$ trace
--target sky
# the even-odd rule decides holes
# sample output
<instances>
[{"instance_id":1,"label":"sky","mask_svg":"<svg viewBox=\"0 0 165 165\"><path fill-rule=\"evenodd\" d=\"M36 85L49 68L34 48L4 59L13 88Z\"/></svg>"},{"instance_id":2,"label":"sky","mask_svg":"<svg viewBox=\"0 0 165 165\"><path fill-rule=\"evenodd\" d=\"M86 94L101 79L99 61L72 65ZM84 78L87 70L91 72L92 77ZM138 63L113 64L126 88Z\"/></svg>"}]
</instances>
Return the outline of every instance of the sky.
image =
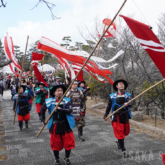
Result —
<instances>
[{"instance_id":1,"label":"sky","mask_svg":"<svg viewBox=\"0 0 165 165\"><path fill-rule=\"evenodd\" d=\"M56 17L61 17L58 19L52 20L51 14L45 4L39 4L37 8L31 9L36 5L39 0L3 0L8 3L5 8L0 7L0 38L3 42L6 32L13 38L14 45L19 45L21 50L24 51L26 43L27 37L29 34L29 47L43 36L48 38L54 41L59 44L63 43L62 38L65 36L71 36L73 46L75 42L80 42L85 43L85 40L81 36L78 30L78 26L80 28L86 25L91 29L94 26L96 17L101 20L108 17L108 18L112 19L122 4L124 0L60 0L48 0L56 5L53 10L53 12ZM134 15L134 19L141 20L145 23L153 27L154 32L157 33L157 27L158 19L162 13L165 13L165 0L127 0L127 1L120 14L127 16L131 16ZM116 22L119 18L119 15L116 20Z\"/></svg>"}]
</instances>

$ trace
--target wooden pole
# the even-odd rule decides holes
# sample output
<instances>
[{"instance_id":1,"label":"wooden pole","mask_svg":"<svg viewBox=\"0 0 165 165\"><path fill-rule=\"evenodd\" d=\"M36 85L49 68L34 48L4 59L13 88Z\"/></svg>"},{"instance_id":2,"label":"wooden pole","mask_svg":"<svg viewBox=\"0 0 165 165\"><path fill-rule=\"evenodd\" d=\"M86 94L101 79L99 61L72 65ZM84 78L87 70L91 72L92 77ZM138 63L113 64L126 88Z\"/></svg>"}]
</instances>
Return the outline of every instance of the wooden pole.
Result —
<instances>
[{"instance_id":1,"label":"wooden pole","mask_svg":"<svg viewBox=\"0 0 165 165\"><path fill-rule=\"evenodd\" d=\"M70 89L72 85L80 73L81 72L88 61L93 54L99 44L107 31L114 21L121 10L125 4L127 0L125 0L120 8L114 17L110 24L105 31L96 45L87 59L80 70L79 71L75 78L74 79L71 83L67 90L66 91L63 95L54 109L50 115L46 120L45 122L47 123L52 116L55 111L55 108L58 107L61 102ZM39 136L43 129L44 129L45 125L43 125L43 126L39 132L36 136L37 137Z\"/></svg>"},{"instance_id":2,"label":"wooden pole","mask_svg":"<svg viewBox=\"0 0 165 165\"><path fill-rule=\"evenodd\" d=\"M101 45L102 41L101 39L98 49L96 56L97 57L98 57ZM107 21L106 19L106 21L103 29L102 36L103 34L104 33ZM89 81L88 85L89 87L92 79L92 76L91 75Z\"/></svg>"},{"instance_id":3,"label":"wooden pole","mask_svg":"<svg viewBox=\"0 0 165 165\"><path fill-rule=\"evenodd\" d=\"M128 102L127 103L127 104L131 104L130 103L138 98L144 94L158 85L165 81L165 79L164 79L160 81L154 85L144 91L134 98ZM111 114L104 119L106 120L115 114L123 108L125 107L123 106L121 107Z\"/></svg>"},{"instance_id":4,"label":"wooden pole","mask_svg":"<svg viewBox=\"0 0 165 165\"><path fill-rule=\"evenodd\" d=\"M43 69L44 61L44 57L43 55L42 67L42 75L43 73ZM45 56L45 53L44 54Z\"/></svg>"},{"instance_id":5,"label":"wooden pole","mask_svg":"<svg viewBox=\"0 0 165 165\"><path fill-rule=\"evenodd\" d=\"M69 73L69 71L68 71L64 81L64 83L68 84L67 83L67 81L66 80ZM72 64L71 62L70 67L71 69Z\"/></svg>"},{"instance_id":6,"label":"wooden pole","mask_svg":"<svg viewBox=\"0 0 165 165\"><path fill-rule=\"evenodd\" d=\"M21 77L20 78L18 91L16 104L14 112L14 117L13 126L15 123L16 114L18 101L19 96L19 92L21 84L22 76L23 73L25 60L27 49L28 44L29 36L27 36L27 40L26 45L25 52L22 65Z\"/></svg>"}]
</instances>

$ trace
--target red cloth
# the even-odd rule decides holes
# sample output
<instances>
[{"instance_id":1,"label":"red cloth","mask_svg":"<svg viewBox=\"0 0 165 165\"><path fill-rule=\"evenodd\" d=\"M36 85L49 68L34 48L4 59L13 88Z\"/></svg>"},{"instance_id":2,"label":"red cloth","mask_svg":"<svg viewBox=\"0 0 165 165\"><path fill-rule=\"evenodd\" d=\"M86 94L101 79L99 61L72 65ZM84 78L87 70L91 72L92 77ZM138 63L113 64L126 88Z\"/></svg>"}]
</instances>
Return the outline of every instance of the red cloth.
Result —
<instances>
[{"instance_id":1,"label":"red cloth","mask_svg":"<svg viewBox=\"0 0 165 165\"><path fill-rule=\"evenodd\" d=\"M46 82L38 69L37 64L38 63L34 63L32 64L34 72L34 73L38 81L39 82L43 82L47 88L48 86Z\"/></svg>"},{"instance_id":2,"label":"red cloth","mask_svg":"<svg viewBox=\"0 0 165 165\"><path fill-rule=\"evenodd\" d=\"M81 115L85 116L86 112L86 110L83 112L81 112Z\"/></svg>"},{"instance_id":3,"label":"red cloth","mask_svg":"<svg viewBox=\"0 0 165 165\"><path fill-rule=\"evenodd\" d=\"M117 113L117 122L112 122L114 121L111 122L114 132L115 137L118 139L125 139L125 135L126 137L130 132L130 127L129 122L125 124L119 123L119 116Z\"/></svg>"},{"instance_id":4,"label":"red cloth","mask_svg":"<svg viewBox=\"0 0 165 165\"><path fill-rule=\"evenodd\" d=\"M165 50L163 46L159 40L150 28L150 26L137 21L122 15L119 16L123 17L126 22L131 30L138 40L142 46L146 51L151 58L162 74L165 79L165 71L164 67L165 59Z\"/></svg>"},{"instance_id":5,"label":"red cloth","mask_svg":"<svg viewBox=\"0 0 165 165\"><path fill-rule=\"evenodd\" d=\"M56 134L56 124L55 124L53 129L53 133L51 134L50 132L51 137L50 138L50 145L52 149L52 150L61 151L64 147L66 150L70 150L75 148L75 142L73 132L67 133L66 131L66 133L62 135Z\"/></svg>"},{"instance_id":6,"label":"red cloth","mask_svg":"<svg viewBox=\"0 0 165 165\"><path fill-rule=\"evenodd\" d=\"M36 112L39 113L40 113L40 108L41 110L42 105L38 104L36 104Z\"/></svg>"},{"instance_id":7,"label":"red cloth","mask_svg":"<svg viewBox=\"0 0 165 165\"><path fill-rule=\"evenodd\" d=\"M33 99L30 99L29 102L29 104L32 104Z\"/></svg>"},{"instance_id":8,"label":"red cloth","mask_svg":"<svg viewBox=\"0 0 165 165\"><path fill-rule=\"evenodd\" d=\"M165 165L165 153L163 154L162 155L163 164Z\"/></svg>"},{"instance_id":9,"label":"red cloth","mask_svg":"<svg viewBox=\"0 0 165 165\"><path fill-rule=\"evenodd\" d=\"M27 114L23 116L22 115L18 115L18 121L26 121L30 120L30 113Z\"/></svg>"}]
</instances>

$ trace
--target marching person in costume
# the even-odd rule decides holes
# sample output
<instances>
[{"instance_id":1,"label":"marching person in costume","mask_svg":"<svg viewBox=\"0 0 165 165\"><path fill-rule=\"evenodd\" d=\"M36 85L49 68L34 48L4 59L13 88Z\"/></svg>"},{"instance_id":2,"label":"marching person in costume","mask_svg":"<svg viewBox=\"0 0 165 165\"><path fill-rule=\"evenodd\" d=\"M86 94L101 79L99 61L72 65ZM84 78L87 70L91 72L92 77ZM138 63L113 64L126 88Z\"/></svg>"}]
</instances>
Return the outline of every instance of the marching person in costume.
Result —
<instances>
[{"instance_id":1,"label":"marching person in costume","mask_svg":"<svg viewBox=\"0 0 165 165\"><path fill-rule=\"evenodd\" d=\"M29 102L31 108L32 110L32 104L34 96L34 93L31 86L29 85L27 85L27 87L25 91L25 93L28 93L30 97Z\"/></svg>"},{"instance_id":2,"label":"marching person in costume","mask_svg":"<svg viewBox=\"0 0 165 165\"><path fill-rule=\"evenodd\" d=\"M62 84L60 81L61 78L58 76L57 75L54 79L54 80L50 85L50 86L54 86L57 85ZM49 98L52 98L53 96L52 97L49 90Z\"/></svg>"},{"instance_id":3,"label":"marching person in costume","mask_svg":"<svg viewBox=\"0 0 165 165\"><path fill-rule=\"evenodd\" d=\"M54 153L55 159L55 165L60 165L59 155L59 151L61 151L64 147L65 149L65 156L64 161L66 165L70 165L71 164L69 159L71 150L75 148L75 143L74 136L72 130L74 128L75 124L74 118L72 114L72 106L70 98L64 97L58 108L56 108L56 110L53 115L50 119L47 127L49 130L51 136L50 139L50 144L52 149ZM52 87L51 86L50 93L50 94L54 97L46 99L46 101L41 108L41 119L46 125L45 120L45 113L47 108L50 116L55 107L58 103L61 98L65 92L66 91L66 87L61 84L60 84Z\"/></svg>"},{"instance_id":4,"label":"marching person in costume","mask_svg":"<svg viewBox=\"0 0 165 165\"><path fill-rule=\"evenodd\" d=\"M78 139L81 141L85 141L85 139L83 137L83 128L85 125L85 121L82 115L81 116L82 108L81 110L82 106L81 107L82 103L82 100L84 96L82 91L79 89L78 88L78 81L74 81L74 82L70 90L67 94L66 96L71 99L73 108L72 107L73 112L72 112L75 119L76 125L78 128Z\"/></svg>"},{"instance_id":5,"label":"marching person in costume","mask_svg":"<svg viewBox=\"0 0 165 165\"><path fill-rule=\"evenodd\" d=\"M111 108L112 108L111 114L112 113L122 106L124 105L124 108L112 116L112 125L114 132L115 137L119 140L115 142L120 150L121 148L124 158L126 157L126 150L124 145L124 141L125 137L126 136L130 133L130 129L129 120L132 116L130 110L131 105L132 107L132 103L128 104L126 103L128 102L132 99L131 94L128 93L123 90L126 90L128 86L128 83L124 80L121 79L114 82L113 87L117 92L112 94L110 94L110 96L108 104L104 117L104 119L107 117L110 112Z\"/></svg>"},{"instance_id":6,"label":"marching person in costume","mask_svg":"<svg viewBox=\"0 0 165 165\"><path fill-rule=\"evenodd\" d=\"M52 85L52 86L60 84L61 84L63 83L59 80L62 79L58 76L57 75L54 79L54 83L53 81L51 85Z\"/></svg>"},{"instance_id":7,"label":"marching person in costume","mask_svg":"<svg viewBox=\"0 0 165 165\"><path fill-rule=\"evenodd\" d=\"M85 87L86 85L85 81L81 81L80 83L79 81L78 88L78 89L82 90L82 91L84 95L83 99L82 100L82 109L81 107L82 111L81 113L83 117L85 116L86 112L86 94L90 89L88 86L87 88Z\"/></svg>"},{"instance_id":8,"label":"marching person in costume","mask_svg":"<svg viewBox=\"0 0 165 165\"><path fill-rule=\"evenodd\" d=\"M18 92L18 88L19 88L17 85L16 92L18 93L19 91L19 99L18 97L17 109L16 109L18 116L18 120L20 131L24 130L23 129L23 121L25 121L26 127L27 129L28 127L28 122L30 119L30 113L29 113L31 109L30 106L29 101L29 97L28 93L25 93L26 86L22 84L20 87L20 89ZM15 110L16 103L18 94L17 94L15 94L14 97L14 103L13 110Z\"/></svg>"},{"instance_id":9,"label":"marching person in costume","mask_svg":"<svg viewBox=\"0 0 165 165\"><path fill-rule=\"evenodd\" d=\"M36 111L38 114L40 119L40 110L42 106L45 102L46 97L48 94L48 89L46 88L44 83L43 82L39 82L41 83L38 83L38 87L36 88L35 88L36 102Z\"/></svg>"}]
</instances>

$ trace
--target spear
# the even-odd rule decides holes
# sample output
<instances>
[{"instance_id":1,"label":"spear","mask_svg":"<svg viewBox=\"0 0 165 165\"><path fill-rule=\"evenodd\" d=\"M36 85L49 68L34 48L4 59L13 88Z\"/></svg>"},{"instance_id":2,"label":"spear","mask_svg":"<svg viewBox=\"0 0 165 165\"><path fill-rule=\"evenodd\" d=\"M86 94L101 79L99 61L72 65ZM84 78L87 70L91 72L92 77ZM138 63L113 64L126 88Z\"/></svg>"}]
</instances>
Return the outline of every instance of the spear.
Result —
<instances>
[{"instance_id":1,"label":"spear","mask_svg":"<svg viewBox=\"0 0 165 165\"><path fill-rule=\"evenodd\" d=\"M154 85L144 91L134 98L128 102L126 103L129 104L138 98L143 95L147 92L155 87L160 84L164 82L165 80L165 79L164 79L160 81ZM124 105L118 109L114 112L105 118L105 120L106 120L115 114L123 108L124 108Z\"/></svg>"},{"instance_id":2,"label":"spear","mask_svg":"<svg viewBox=\"0 0 165 165\"><path fill-rule=\"evenodd\" d=\"M44 57L43 55L42 66L42 75L43 73L43 69L44 61ZM45 53L44 54L45 56Z\"/></svg>"},{"instance_id":3,"label":"spear","mask_svg":"<svg viewBox=\"0 0 165 165\"><path fill-rule=\"evenodd\" d=\"M68 71L64 81L65 84L67 84L67 78L69 74L69 71ZM70 69L71 71L72 62L70 65Z\"/></svg>"},{"instance_id":4,"label":"spear","mask_svg":"<svg viewBox=\"0 0 165 165\"><path fill-rule=\"evenodd\" d=\"M26 45L25 52L22 65L21 77L20 78L18 91L16 104L14 112L14 117L13 126L15 123L16 114L18 101L19 96L19 92L21 84L22 76L23 73L25 60L27 49L28 44L29 36L27 36L27 40Z\"/></svg>"},{"instance_id":5,"label":"spear","mask_svg":"<svg viewBox=\"0 0 165 165\"><path fill-rule=\"evenodd\" d=\"M107 31L114 21L121 10L125 4L127 0L125 0L122 5L118 11L109 25L103 34L93 50L92 51L91 53L85 62L82 67L79 71L75 78L74 78L72 82L66 91L63 95L54 109L50 115L46 120L45 122L46 124L52 116L55 111L56 107L58 107L60 103L63 99L70 89L72 85L80 73L83 69L84 67L87 63L90 58L93 54L99 44ZM44 124L40 131L39 132L36 136L37 137L40 135L45 126L45 124Z\"/></svg>"}]
</instances>

